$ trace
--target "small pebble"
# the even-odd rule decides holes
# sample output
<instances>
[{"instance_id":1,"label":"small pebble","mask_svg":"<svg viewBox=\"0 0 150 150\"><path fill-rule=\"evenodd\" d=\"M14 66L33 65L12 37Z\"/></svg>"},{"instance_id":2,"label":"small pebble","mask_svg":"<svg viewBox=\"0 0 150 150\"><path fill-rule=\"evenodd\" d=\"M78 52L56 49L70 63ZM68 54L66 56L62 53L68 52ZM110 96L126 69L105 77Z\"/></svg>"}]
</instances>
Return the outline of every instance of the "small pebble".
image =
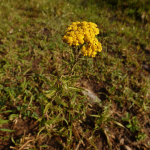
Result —
<instances>
[{"instance_id":1,"label":"small pebble","mask_svg":"<svg viewBox=\"0 0 150 150\"><path fill-rule=\"evenodd\" d=\"M85 90L82 90L83 95L88 96L90 99L89 103L90 102L92 104L98 103L101 102L101 98L100 100L96 95L97 94L95 94L91 91L87 89L83 89Z\"/></svg>"},{"instance_id":2,"label":"small pebble","mask_svg":"<svg viewBox=\"0 0 150 150\"><path fill-rule=\"evenodd\" d=\"M143 64L142 67L144 69L150 73L150 64Z\"/></svg>"}]
</instances>

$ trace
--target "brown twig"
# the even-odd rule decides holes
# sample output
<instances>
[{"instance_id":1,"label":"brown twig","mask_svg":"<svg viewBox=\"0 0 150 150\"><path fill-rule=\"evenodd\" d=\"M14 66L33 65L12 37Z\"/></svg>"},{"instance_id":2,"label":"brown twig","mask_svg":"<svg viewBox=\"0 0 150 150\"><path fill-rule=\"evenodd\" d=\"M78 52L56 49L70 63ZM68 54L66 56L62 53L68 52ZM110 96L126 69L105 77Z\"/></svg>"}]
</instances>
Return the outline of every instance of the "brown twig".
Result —
<instances>
[{"instance_id":1,"label":"brown twig","mask_svg":"<svg viewBox=\"0 0 150 150\"><path fill-rule=\"evenodd\" d=\"M30 140L28 141L23 145L21 147L19 150L21 150L30 142L35 140Z\"/></svg>"}]
</instances>

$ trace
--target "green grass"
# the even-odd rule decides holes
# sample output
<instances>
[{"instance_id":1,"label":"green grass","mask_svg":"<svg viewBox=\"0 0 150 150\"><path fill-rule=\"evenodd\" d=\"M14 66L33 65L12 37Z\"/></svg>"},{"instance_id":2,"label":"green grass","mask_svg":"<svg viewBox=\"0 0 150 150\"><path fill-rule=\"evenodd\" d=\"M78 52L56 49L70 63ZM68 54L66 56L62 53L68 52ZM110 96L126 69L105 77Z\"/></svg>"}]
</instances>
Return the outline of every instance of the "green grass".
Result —
<instances>
[{"instance_id":1,"label":"green grass","mask_svg":"<svg viewBox=\"0 0 150 150\"><path fill-rule=\"evenodd\" d=\"M112 137L108 130L122 128L134 136L135 140L144 140L146 136L149 137L148 133L146 130L146 124L149 124L150 101L149 96L150 92L149 79L149 74L141 68L143 61L150 64L149 50L150 52L149 35L150 29L149 20L145 17L143 22L137 19L135 11L138 10L138 15L146 9L140 9L139 5L135 5L128 4L133 11L124 8L124 4L116 3L116 12L110 3L96 1L64 0L54 1L44 0L43 1L29 0L25 1L1 0L0 5L0 102L0 119L1 135L7 135L0 138L3 142L9 140L10 145L16 149L28 147L28 149L40 149L53 144L49 143L38 143L47 136L50 140L55 139L57 144L64 149L85 149L98 149L96 145L96 139L99 138L98 132L104 135L110 148L115 149L112 145L111 141ZM102 44L103 51L94 58L80 57L78 63L74 66L76 60L76 56L72 54L72 49L67 44L63 43L62 38L66 28L72 21L84 21L97 23L100 33L97 37ZM19 119L34 121L39 124L33 132L23 133L18 136L13 131L18 132L14 126ZM80 93L83 87L91 89L102 99L100 107L92 106L87 102L87 98ZM131 117L126 120L121 118L126 117L126 113L130 113ZM130 132L130 128L135 129L134 132ZM89 124L87 118L91 118ZM126 12L122 16L122 11ZM133 118L138 119L133 122ZM148 144L144 146L148 149ZM149 9L146 14L149 15Z\"/></svg>"}]
</instances>

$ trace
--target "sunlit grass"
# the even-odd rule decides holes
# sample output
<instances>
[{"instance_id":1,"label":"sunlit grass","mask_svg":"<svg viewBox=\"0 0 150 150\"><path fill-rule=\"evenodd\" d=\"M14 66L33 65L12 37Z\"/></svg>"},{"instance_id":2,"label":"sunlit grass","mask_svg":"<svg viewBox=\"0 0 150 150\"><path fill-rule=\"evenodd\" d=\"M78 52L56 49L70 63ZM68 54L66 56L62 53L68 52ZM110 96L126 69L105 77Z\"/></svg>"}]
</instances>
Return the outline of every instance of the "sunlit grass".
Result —
<instances>
[{"instance_id":1,"label":"sunlit grass","mask_svg":"<svg viewBox=\"0 0 150 150\"><path fill-rule=\"evenodd\" d=\"M121 14L117 14L105 3L92 2L67 0L65 1L46 0L38 2L34 0L23 2L2 0L0 4L0 76L0 130L9 134L1 140L7 140L10 135L9 133L15 130L13 127L20 118L24 120L30 119L37 123L36 132L28 134L24 133L19 136L12 134L10 141L14 144L10 145L16 149L23 148L37 149L48 146L48 144L37 144L35 143L48 136L50 140L54 138L61 148L68 149L77 149L80 147L87 147L97 149L95 142L99 132L105 135L110 149L113 145L111 143L111 135L108 130L111 128L124 128L131 134L132 125L128 130L126 127L127 123L132 124L132 118L138 119L138 131L133 133L136 140L144 140L146 133L144 124L148 123L150 102L149 97L149 73L141 69L143 61L150 64L150 59L147 54L150 49L149 40L149 34L150 26L147 24L143 24L127 15L125 20L121 19ZM62 38L65 32L66 27L74 21L84 21L97 23L100 33L97 37L103 48L102 52L97 54L95 58L89 58L82 56L74 67L76 57L71 52L71 48L67 44L63 43ZM98 107L87 102L87 97L80 92L85 88L92 90L101 98L101 102ZM123 121L121 117L126 117L125 112L132 114L130 120ZM6 128L7 123L13 124L11 128ZM145 120L142 125L141 119ZM137 126L133 123L133 128Z\"/></svg>"}]
</instances>

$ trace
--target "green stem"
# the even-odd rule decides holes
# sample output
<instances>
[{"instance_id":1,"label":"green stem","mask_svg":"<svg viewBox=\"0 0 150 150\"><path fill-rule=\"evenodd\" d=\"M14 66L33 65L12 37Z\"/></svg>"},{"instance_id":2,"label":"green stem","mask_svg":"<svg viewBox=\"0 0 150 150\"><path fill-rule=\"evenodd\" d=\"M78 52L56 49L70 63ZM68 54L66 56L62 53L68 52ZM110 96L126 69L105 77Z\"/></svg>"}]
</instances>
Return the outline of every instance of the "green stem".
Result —
<instances>
[{"instance_id":1,"label":"green stem","mask_svg":"<svg viewBox=\"0 0 150 150\"><path fill-rule=\"evenodd\" d=\"M71 76L73 73L73 71L77 63L79 62L80 50L79 51L77 56L75 56L75 61L72 67L71 72ZM74 54L76 55L75 52ZM76 50L77 50L77 49L76 48Z\"/></svg>"}]
</instances>

